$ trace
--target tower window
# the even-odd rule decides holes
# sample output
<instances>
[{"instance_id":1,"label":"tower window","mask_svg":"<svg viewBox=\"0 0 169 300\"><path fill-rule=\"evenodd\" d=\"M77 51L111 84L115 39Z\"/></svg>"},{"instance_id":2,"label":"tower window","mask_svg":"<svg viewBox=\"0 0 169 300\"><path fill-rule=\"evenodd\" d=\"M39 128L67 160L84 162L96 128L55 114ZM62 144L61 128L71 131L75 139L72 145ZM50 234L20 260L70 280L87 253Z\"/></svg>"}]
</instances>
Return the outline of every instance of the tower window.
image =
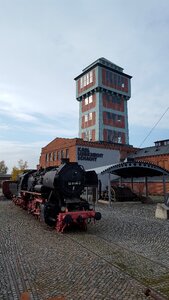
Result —
<instances>
[{"instance_id":1,"label":"tower window","mask_svg":"<svg viewBox=\"0 0 169 300\"><path fill-rule=\"evenodd\" d=\"M122 117L119 115L117 115L117 121L120 122L122 121Z\"/></svg>"},{"instance_id":2,"label":"tower window","mask_svg":"<svg viewBox=\"0 0 169 300\"><path fill-rule=\"evenodd\" d=\"M85 105L88 105L89 100L87 96L85 99Z\"/></svg>"},{"instance_id":3,"label":"tower window","mask_svg":"<svg viewBox=\"0 0 169 300\"><path fill-rule=\"evenodd\" d=\"M82 88L89 84L90 83L94 82L93 81L93 71L90 71L90 72L86 74L80 78L80 88Z\"/></svg>"},{"instance_id":4,"label":"tower window","mask_svg":"<svg viewBox=\"0 0 169 300\"><path fill-rule=\"evenodd\" d=\"M83 77L81 77L80 80L80 87L83 88Z\"/></svg>"},{"instance_id":5,"label":"tower window","mask_svg":"<svg viewBox=\"0 0 169 300\"><path fill-rule=\"evenodd\" d=\"M89 73L89 80L91 84L93 81L93 72L91 70Z\"/></svg>"},{"instance_id":6,"label":"tower window","mask_svg":"<svg viewBox=\"0 0 169 300\"><path fill-rule=\"evenodd\" d=\"M88 85L87 84L87 78L85 74L83 80L84 78L83 85L84 86Z\"/></svg>"},{"instance_id":7,"label":"tower window","mask_svg":"<svg viewBox=\"0 0 169 300\"><path fill-rule=\"evenodd\" d=\"M85 98L85 105L89 105L88 104L93 102L93 96L91 94L90 96Z\"/></svg>"},{"instance_id":8,"label":"tower window","mask_svg":"<svg viewBox=\"0 0 169 300\"><path fill-rule=\"evenodd\" d=\"M122 143L122 139L121 136L118 136L118 143Z\"/></svg>"},{"instance_id":9,"label":"tower window","mask_svg":"<svg viewBox=\"0 0 169 300\"><path fill-rule=\"evenodd\" d=\"M86 83L88 86L89 82L89 74L90 73L86 74Z\"/></svg>"},{"instance_id":10,"label":"tower window","mask_svg":"<svg viewBox=\"0 0 169 300\"><path fill-rule=\"evenodd\" d=\"M92 130L86 130L88 131L84 132L84 140L89 141L93 140L92 139Z\"/></svg>"},{"instance_id":11,"label":"tower window","mask_svg":"<svg viewBox=\"0 0 169 300\"><path fill-rule=\"evenodd\" d=\"M92 95L90 95L88 99L89 99L89 103L92 103L93 99Z\"/></svg>"},{"instance_id":12,"label":"tower window","mask_svg":"<svg viewBox=\"0 0 169 300\"><path fill-rule=\"evenodd\" d=\"M92 120L92 112L90 112L89 115L88 119L91 120Z\"/></svg>"},{"instance_id":13,"label":"tower window","mask_svg":"<svg viewBox=\"0 0 169 300\"><path fill-rule=\"evenodd\" d=\"M84 117L86 123L88 120L88 115L87 113Z\"/></svg>"}]
</instances>

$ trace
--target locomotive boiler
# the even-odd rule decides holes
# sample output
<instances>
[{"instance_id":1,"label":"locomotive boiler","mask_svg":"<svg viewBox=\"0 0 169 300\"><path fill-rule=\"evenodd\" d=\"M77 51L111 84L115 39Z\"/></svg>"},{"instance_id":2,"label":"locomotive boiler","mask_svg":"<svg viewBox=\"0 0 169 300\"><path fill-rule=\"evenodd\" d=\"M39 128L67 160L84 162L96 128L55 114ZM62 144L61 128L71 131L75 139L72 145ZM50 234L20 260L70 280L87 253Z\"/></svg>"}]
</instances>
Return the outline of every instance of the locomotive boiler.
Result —
<instances>
[{"instance_id":1,"label":"locomotive boiler","mask_svg":"<svg viewBox=\"0 0 169 300\"><path fill-rule=\"evenodd\" d=\"M76 224L82 228L86 229L87 223L92 220L100 220L101 216L100 212L96 212L90 204L85 200L80 197L85 187L91 187L96 188L98 184L97 174L93 171L85 171L83 167L75 162L69 162L68 160L64 160L62 164L58 167L50 167L46 169L35 170L31 170L21 175L18 184L18 194L12 198L14 202L38 217L39 219L44 221L50 226L55 227L58 232L63 232L65 228L73 224Z\"/></svg>"}]
</instances>

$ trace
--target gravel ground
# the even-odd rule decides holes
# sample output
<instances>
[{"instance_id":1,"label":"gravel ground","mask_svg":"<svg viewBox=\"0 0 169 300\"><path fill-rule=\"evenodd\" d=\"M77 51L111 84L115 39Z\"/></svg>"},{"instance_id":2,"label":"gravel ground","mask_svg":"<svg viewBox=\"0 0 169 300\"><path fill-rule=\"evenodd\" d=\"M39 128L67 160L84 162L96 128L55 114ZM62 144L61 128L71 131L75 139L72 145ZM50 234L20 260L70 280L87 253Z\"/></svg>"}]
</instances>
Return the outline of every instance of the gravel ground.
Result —
<instances>
[{"instance_id":1,"label":"gravel ground","mask_svg":"<svg viewBox=\"0 0 169 300\"><path fill-rule=\"evenodd\" d=\"M97 210L101 212L103 217L101 221L97 222L95 225L89 224L87 232L75 231L71 231L64 234L58 233L37 220L26 212L9 201L0 201L0 299L6 300L16 300L20 299L20 294L24 291L28 291L33 299L42 300L61 295L65 296L65 300L83 300L90 299L104 300L117 299L121 300L132 299L147 299L144 294L144 290L148 286L165 297L169 300L169 221L158 220L154 218L155 205L144 205L140 203L113 203L111 209L104 205L98 205Z\"/></svg>"}]
</instances>

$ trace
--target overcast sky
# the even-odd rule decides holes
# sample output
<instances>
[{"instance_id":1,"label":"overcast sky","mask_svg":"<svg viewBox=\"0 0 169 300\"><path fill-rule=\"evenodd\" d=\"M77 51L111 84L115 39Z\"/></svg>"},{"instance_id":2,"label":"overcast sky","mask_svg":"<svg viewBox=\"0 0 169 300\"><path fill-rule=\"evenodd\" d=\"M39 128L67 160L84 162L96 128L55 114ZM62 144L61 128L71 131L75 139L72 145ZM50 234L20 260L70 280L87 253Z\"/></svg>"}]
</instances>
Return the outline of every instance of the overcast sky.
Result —
<instances>
[{"instance_id":1,"label":"overcast sky","mask_svg":"<svg viewBox=\"0 0 169 300\"><path fill-rule=\"evenodd\" d=\"M21 159L26 160L30 168L35 167L39 160L41 148L56 137L78 137L78 103L75 96L75 83L74 78L81 73L82 69L100 57L105 58L124 68L124 72L132 76L131 86L132 96L128 103L129 123L129 139L131 145L139 146L152 128L158 121L169 105L169 0L103 0L0 0L0 161L4 159L9 170ZM154 145L154 141L169 138L169 109L141 147Z\"/></svg>"}]
</instances>

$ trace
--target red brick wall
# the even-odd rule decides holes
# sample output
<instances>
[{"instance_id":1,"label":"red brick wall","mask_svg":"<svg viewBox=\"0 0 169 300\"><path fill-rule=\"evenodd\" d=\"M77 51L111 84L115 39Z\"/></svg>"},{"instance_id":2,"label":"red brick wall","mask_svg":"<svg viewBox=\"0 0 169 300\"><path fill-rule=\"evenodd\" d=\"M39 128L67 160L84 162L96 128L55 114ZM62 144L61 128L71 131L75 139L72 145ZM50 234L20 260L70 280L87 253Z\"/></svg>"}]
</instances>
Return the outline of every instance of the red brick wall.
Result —
<instances>
[{"instance_id":1,"label":"red brick wall","mask_svg":"<svg viewBox=\"0 0 169 300\"><path fill-rule=\"evenodd\" d=\"M117 115L114 114L110 112L110 114L109 112L111 118L108 118L108 113L104 111L103 114L103 124L108 125L114 127L121 128L125 128L125 120L124 116L120 116L121 120L122 121L118 121ZM115 116L115 120L113 119L113 115Z\"/></svg>"},{"instance_id":2,"label":"red brick wall","mask_svg":"<svg viewBox=\"0 0 169 300\"><path fill-rule=\"evenodd\" d=\"M163 155L150 156L144 157L137 157L136 160L138 160L150 162L160 166L161 167L166 169L169 170L169 154L167 154Z\"/></svg>"},{"instance_id":3,"label":"red brick wall","mask_svg":"<svg viewBox=\"0 0 169 300\"><path fill-rule=\"evenodd\" d=\"M56 139L46 146L47 147L42 148L42 150L40 158L40 163L39 163L41 167L56 166L60 165L61 163L61 152L62 150L65 158L66 150L67 148L69 152L69 159L71 162L75 162L76 160L76 139L65 139L59 138L57 139ZM60 155L59 160L56 156L56 160L48 161L46 161L46 154L48 154L48 155L52 153L53 154L54 152L58 153L58 151Z\"/></svg>"},{"instance_id":4,"label":"red brick wall","mask_svg":"<svg viewBox=\"0 0 169 300\"><path fill-rule=\"evenodd\" d=\"M113 88L119 91L122 91L128 93L128 80L130 80L126 77L111 71L104 68L102 68L102 81L103 85L107 86L108 87ZM121 85L118 84L123 82L124 84L124 88L121 83ZM106 76L106 71L108 75L109 73L109 76ZM110 77L112 77L112 80L110 80Z\"/></svg>"},{"instance_id":5,"label":"red brick wall","mask_svg":"<svg viewBox=\"0 0 169 300\"><path fill-rule=\"evenodd\" d=\"M162 196L164 194L163 189L163 183L161 182L150 182L149 180L148 185L148 195L157 195ZM144 182L134 182L133 185L133 191L138 194L141 195L145 195L146 191L145 184ZM169 182L166 182L166 193L169 193ZM125 182L124 185L130 187L132 190L132 186L130 182ZM112 185L120 185L117 183L113 182Z\"/></svg>"},{"instance_id":6,"label":"red brick wall","mask_svg":"<svg viewBox=\"0 0 169 300\"><path fill-rule=\"evenodd\" d=\"M115 96L107 95L108 94L103 94L102 98L103 100L103 107L110 109L116 110L122 112L124 112L124 100L122 95L120 99L119 98L119 103L115 103L115 100L113 103L113 98L114 100Z\"/></svg>"}]
</instances>

